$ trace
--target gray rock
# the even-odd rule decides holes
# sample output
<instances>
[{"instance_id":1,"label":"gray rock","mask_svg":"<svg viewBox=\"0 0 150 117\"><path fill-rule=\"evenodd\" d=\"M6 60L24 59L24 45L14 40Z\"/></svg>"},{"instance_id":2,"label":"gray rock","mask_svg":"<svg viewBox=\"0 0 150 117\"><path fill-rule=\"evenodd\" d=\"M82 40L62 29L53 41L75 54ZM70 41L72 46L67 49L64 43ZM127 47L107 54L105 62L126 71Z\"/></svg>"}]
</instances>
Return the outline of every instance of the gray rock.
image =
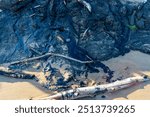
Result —
<instances>
[{"instance_id":1,"label":"gray rock","mask_svg":"<svg viewBox=\"0 0 150 117\"><path fill-rule=\"evenodd\" d=\"M149 47L150 42L149 38L150 40L150 32L148 31L135 31L137 32L133 32L131 35L129 43L131 49L138 50L143 51L141 52L149 53L150 51L150 47L149 49L150 45Z\"/></svg>"},{"instance_id":2,"label":"gray rock","mask_svg":"<svg viewBox=\"0 0 150 117\"><path fill-rule=\"evenodd\" d=\"M90 41L86 43L85 43L84 47L85 45L85 50L87 50L90 56L91 56L96 59L100 60L104 60L104 58L107 59L111 57L109 56L114 56L114 53L117 53L115 49L115 40L105 33L101 33L103 34L99 34L96 40Z\"/></svg>"}]
</instances>

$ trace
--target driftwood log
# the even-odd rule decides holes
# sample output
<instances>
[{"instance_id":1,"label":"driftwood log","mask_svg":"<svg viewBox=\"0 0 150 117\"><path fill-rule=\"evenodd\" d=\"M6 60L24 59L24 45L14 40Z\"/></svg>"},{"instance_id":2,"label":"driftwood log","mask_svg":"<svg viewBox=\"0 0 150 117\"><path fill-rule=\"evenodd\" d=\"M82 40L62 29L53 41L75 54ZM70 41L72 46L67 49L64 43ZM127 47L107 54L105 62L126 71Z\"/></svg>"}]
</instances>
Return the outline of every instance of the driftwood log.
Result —
<instances>
[{"instance_id":1,"label":"driftwood log","mask_svg":"<svg viewBox=\"0 0 150 117\"><path fill-rule=\"evenodd\" d=\"M36 77L34 75L25 73L21 71L11 70L7 68L3 67L0 67L0 75L2 75L8 77L14 78L27 79L33 79Z\"/></svg>"},{"instance_id":2,"label":"driftwood log","mask_svg":"<svg viewBox=\"0 0 150 117\"><path fill-rule=\"evenodd\" d=\"M122 80L114 82L109 84L94 86L90 87L86 87L73 89L66 91L58 93L54 95L43 98L40 98L40 100L70 100L77 99L85 97L92 97L99 94L103 94L108 92L112 92L122 89L129 87L138 83L143 82L150 80L148 77L145 76L141 77L143 76L140 76L136 77L132 77Z\"/></svg>"}]
</instances>

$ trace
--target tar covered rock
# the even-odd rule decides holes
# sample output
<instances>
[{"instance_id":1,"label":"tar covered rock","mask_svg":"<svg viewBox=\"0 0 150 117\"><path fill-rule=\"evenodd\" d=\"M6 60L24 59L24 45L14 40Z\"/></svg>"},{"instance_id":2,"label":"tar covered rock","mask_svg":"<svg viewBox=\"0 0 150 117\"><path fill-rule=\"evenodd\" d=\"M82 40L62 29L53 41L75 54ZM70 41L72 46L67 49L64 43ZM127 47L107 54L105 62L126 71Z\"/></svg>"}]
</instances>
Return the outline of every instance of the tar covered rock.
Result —
<instances>
[{"instance_id":1,"label":"tar covered rock","mask_svg":"<svg viewBox=\"0 0 150 117\"><path fill-rule=\"evenodd\" d=\"M149 39L150 35L149 31L150 29L150 0L141 1L139 0L85 0L85 2L80 2L76 0L0 0L0 63L5 63L9 62L43 55L49 52L57 53L83 61L93 61L95 62L109 59L116 56L123 55L131 50L138 50L146 53L150 53L150 43ZM76 84L86 85L86 83L81 82L76 79L77 74L78 75L86 73L86 77L90 71L98 72L96 64L81 64L73 61L65 60L64 58L54 57L45 57L40 64L46 63L46 65L41 66L37 69L42 69L44 74L48 72L49 76L45 76L48 82L48 87L52 87L52 85L62 86L71 86L72 81L80 82ZM108 75L109 81L113 76L113 72L108 68L110 67L100 64L99 68L102 68L104 72ZM54 64L58 64L57 68Z\"/></svg>"}]
</instances>

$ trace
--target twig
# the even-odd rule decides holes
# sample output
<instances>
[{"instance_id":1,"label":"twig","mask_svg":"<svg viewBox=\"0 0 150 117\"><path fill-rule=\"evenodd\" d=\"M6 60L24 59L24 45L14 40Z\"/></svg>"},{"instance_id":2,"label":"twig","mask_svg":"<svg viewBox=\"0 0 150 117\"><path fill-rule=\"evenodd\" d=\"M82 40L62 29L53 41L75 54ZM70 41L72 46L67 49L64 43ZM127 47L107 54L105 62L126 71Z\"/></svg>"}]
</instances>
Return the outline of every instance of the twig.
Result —
<instances>
[{"instance_id":1,"label":"twig","mask_svg":"<svg viewBox=\"0 0 150 117\"><path fill-rule=\"evenodd\" d=\"M103 94L107 92L112 92L122 89L129 87L138 83L143 82L150 80L150 79L146 77L139 76L137 77L132 77L119 81L117 81L113 83L102 85L95 86L89 87L77 88L73 90L73 89L66 91L58 93L54 95L43 98L40 98L40 100L68 100L77 99L85 97L89 97L93 96L92 97L98 94Z\"/></svg>"},{"instance_id":2,"label":"twig","mask_svg":"<svg viewBox=\"0 0 150 117\"><path fill-rule=\"evenodd\" d=\"M18 64L19 64L27 62L29 62L40 59L51 56L61 57L66 59L69 60L83 64L89 63L93 63L93 61L83 61L70 57L60 54L52 53L48 53L40 56L35 57L22 60L18 61L10 62L11 63L7 63L1 64L7 66Z\"/></svg>"}]
</instances>

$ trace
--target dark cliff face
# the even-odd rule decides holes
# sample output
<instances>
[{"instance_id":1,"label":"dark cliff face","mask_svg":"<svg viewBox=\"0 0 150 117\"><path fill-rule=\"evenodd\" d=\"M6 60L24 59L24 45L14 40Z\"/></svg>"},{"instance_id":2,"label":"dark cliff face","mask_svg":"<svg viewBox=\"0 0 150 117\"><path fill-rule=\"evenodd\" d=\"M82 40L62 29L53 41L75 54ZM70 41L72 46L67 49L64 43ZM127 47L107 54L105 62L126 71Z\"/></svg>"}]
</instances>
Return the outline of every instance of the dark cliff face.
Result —
<instances>
[{"instance_id":1,"label":"dark cliff face","mask_svg":"<svg viewBox=\"0 0 150 117\"><path fill-rule=\"evenodd\" d=\"M33 55L31 47L38 50L42 54L52 50L49 49L53 47L55 52L67 53L69 56L85 59L82 55L86 54L94 59L103 60L122 54L129 51L131 49L135 49L150 53L149 52L150 50L149 40L150 18L150 0L145 3L140 3L133 5L128 3L124 4L124 0L121 1L117 0L107 0L103 1L97 0L86 0L82 2L83 0L31 0L0 0L0 7L1 10L0 15L0 42L1 46L0 59L0 63L14 60L19 59L23 57L29 57ZM63 46L66 46L66 49L64 50Z\"/></svg>"},{"instance_id":2,"label":"dark cliff face","mask_svg":"<svg viewBox=\"0 0 150 117\"><path fill-rule=\"evenodd\" d=\"M98 0L85 0L83 3L83 0L0 0L0 43L1 44L0 49L0 61L1 63L15 60L27 57L31 57L34 53L32 48L36 49L39 53L43 54L47 52L52 51L59 53L64 53L76 58L86 60L84 59L88 59L83 55L87 55L94 59L105 60L125 53L132 49L140 50L149 53L150 51L150 41L149 37L150 35L149 31L150 27L150 2L149 0L145 3L139 3L135 5L128 3L123 2L126 0L104 0L106 1ZM64 46L66 47L64 50Z\"/></svg>"},{"instance_id":3,"label":"dark cliff face","mask_svg":"<svg viewBox=\"0 0 150 117\"><path fill-rule=\"evenodd\" d=\"M132 2L138 0L70 0L0 0L0 63L4 63L8 62L41 55L50 52L58 53L72 57L83 61L88 60L106 60L119 55L123 55L131 50L139 50L146 53L150 53L150 0L146 2ZM100 63L100 64L87 65L89 69L96 72L97 70L93 68L98 66L103 68L104 72L109 74L110 77L112 77L112 73L106 65ZM74 63L65 60L61 60L63 61L60 66L67 64L68 66L63 68L71 74L75 71L76 67L72 71L72 66ZM60 59L52 58L52 63L61 61Z\"/></svg>"}]
</instances>

